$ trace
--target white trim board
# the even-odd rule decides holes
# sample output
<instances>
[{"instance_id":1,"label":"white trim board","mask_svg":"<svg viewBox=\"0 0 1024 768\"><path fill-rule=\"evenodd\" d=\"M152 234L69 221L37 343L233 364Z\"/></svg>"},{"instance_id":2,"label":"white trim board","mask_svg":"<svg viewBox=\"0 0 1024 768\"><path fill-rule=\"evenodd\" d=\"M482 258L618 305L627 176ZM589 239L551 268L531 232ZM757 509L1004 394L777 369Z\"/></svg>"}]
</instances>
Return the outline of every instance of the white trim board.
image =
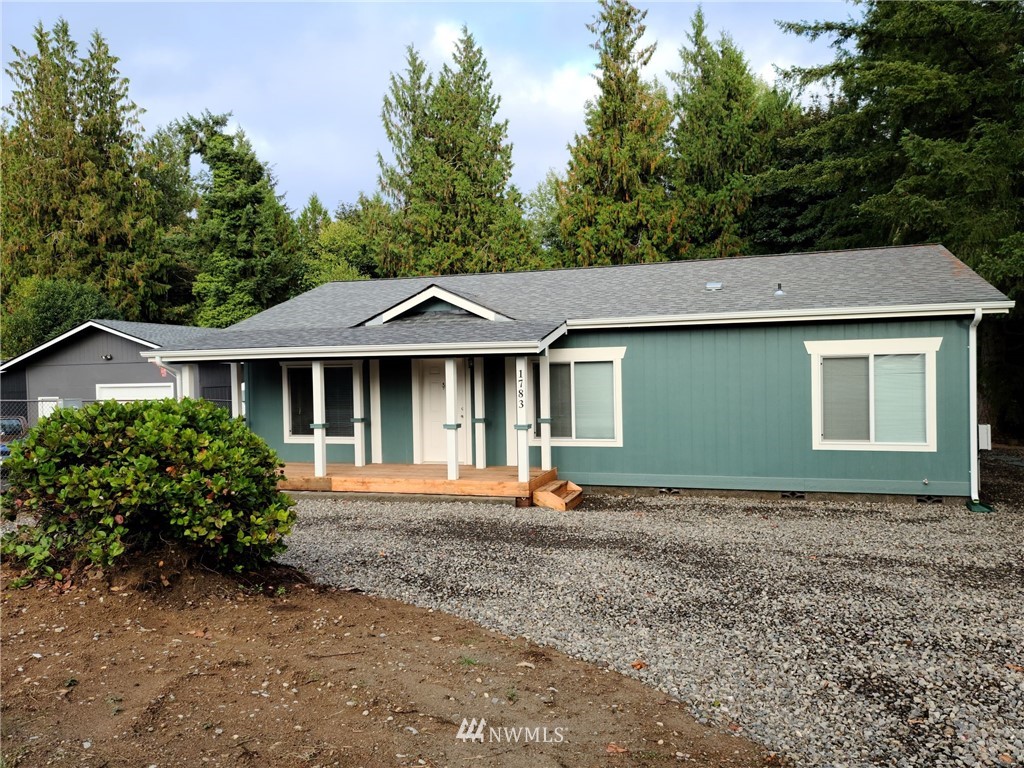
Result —
<instances>
[{"instance_id":1,"label":"white trim board","mask_svg":"<svg viewBox=\"0 0 1024 768\"><path fill-rule=\"evenodd\" d=\"M135 383L97 383L95 387L96 399L101 400L113 399L118 401L175 398L174 383L151 383L137 382ZM167 393L159 397L133 398L124 398L117 396L116 391L121 390L131 391L139 389L156 390Z\"/></svg>"},{"instance_id":2,"label":"white trim board","mask_svg":"<svg viewBox=\"0 0 1024 768\"><path fill-rule=\"evenodd\" d=\"M510 318L487 307L436 285L432 285L418 293L366 321L362 324L368 326L382 325L398 317L412 309L428 301L436 299L443 301L477 316L492 321L509 321Z\"/></svg>"},{"instance_id":3,"label":"white trim board","mask_svg":"<svg viewBox=\"0 0 1024 768\"><path fill-rule=\"evenodd\" d=\"M917 338L804 341L804 346L811 359L812 450L905 452L937 452L937 377L936 354L942 343L942 337L921 337ZM823 419L822 358L867 357L897 354L925 354L925 397L926 441L922 443L905 443L840 440L826 440L822 435ZM869 372L869 434L874 435L874 414L873 367Z\"/></svg>"},{"instance_id":4,"label":"white trim board","mask_svg":"<svg viewBox=\"0 0 1024 768\"><path fill-rule=\"evenodd\" d=\"M961 303L922 305L864 307L844 307L817 309L782 310L682 315L654 315L648 316L569 319L565 322L569 329L584 328L651 327L741 323L804 322L821 320L864 319L895 319L907 317L928 317L962 315L972 315L978 308L986 314L1006 314L1014 307L1014 301L1001 302Z\"/></svg>"},{"instance_id":5,"label":"white trim board","mask_svg":"<svg viewBox=\"0 0 1024 768\"><path fill-rule=\"evenodd\" d=\"M469 357L483 355L537 355L566 332L566 326L562 325L543 339L539 340L500 342L414 344L389 345L322 347L274 347L189 350L169 350L159 349L139 353L146 359L159 358L168 362L217 360L222 361L267 359L300 361L315 359L357 359L369 357L408 357L412 356L455 357Z\"/></svg>"},{"instance_id":6,"label":"white trim board","mask_svg":"<svg viewBox=\"0 0 1024 768\"><path fill-rule=\"evenodd\" d=\"M90 320L36 347L0 364L0 372L39 353L89 328L100 330L147 347L151 350L157 350L161 348L157 344L105 326L95 321Z\"/></svg>"}]
</instances>

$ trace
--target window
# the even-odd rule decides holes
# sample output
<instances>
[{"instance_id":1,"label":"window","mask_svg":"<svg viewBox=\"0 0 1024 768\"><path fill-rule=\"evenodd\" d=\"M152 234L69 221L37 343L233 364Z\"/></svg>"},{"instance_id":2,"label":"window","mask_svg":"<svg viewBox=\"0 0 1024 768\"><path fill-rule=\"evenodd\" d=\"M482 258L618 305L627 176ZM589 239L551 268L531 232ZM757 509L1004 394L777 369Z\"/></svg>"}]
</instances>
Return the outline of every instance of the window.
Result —
<instances>
[{"instance_id":1,"label":"window","mask_svg":"<svg viewBox=\"0 0 1024 768\"><path fill-rule=\"evenodd\" d=\"M935 358L942 338L900 339L822 341L804 342L812 360L812 443L815 450L936 451L936 375Z\"/></svg>"},{"instance_id":2,"label":"window","mask_svg":"<svg viewBox=\"0 0 1024 768\"><path fill-rule=\"evenodd\" d=\"M313 399L313 374L311 365L284 365L284 396L285 442L312 442L314 431L311 426L314 422ZM328 442L345 443L354 441L353 375L359 375L359 366L347 365L324 366L324 377L327 435Z\"/></svg>"},{"instance_id":3,"label":"window","mask_svg":"<svg viewBox=\"0 0 1024 768\"><path fill-rule=\"evenodd\" d=\"M552 444L584 446L622 446L621 361L626 350L622 348L567 349L550 351L549 376ZM534 359L531 366L531 387L534 405L534 426L530 441L536 445L540 443L540 362Z\"/></svg>"}]
</instances>

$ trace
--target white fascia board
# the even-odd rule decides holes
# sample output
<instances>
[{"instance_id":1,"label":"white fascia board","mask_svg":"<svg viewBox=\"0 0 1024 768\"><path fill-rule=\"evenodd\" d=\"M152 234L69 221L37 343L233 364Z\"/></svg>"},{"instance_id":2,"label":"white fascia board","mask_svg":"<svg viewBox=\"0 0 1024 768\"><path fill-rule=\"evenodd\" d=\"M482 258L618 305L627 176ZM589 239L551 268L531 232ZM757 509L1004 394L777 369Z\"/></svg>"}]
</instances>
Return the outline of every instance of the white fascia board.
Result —
<instances>
[{"instance_id":1,"label":"white fascia board","mask_svg":"<svg viewBox=\"0 0 1024 768\"><path fill-rule=\"evenodd\" d=\"M3 363L0 367L0 371L4 370L45 350L89 328L94 328L142 345L150 349L159 349L159 345L103 325L94 321L90 320L24 353Z\"/></svg>"},{"instance_id":2,"label":"white fascia board","mask_svg":"<svg viewBox=\"0 0 1024 768\"><path fill-rule=\"evenodd\" d=\"M812 310L778 310L767 312L753 312L598 318L572 319L567 320L568 328L597 328L679 326L740 323L789 322L853 319L857 320L908 317L927 317L961 315L971 315L979 308L986 314L1006 314L1014 307L1014 301L1000 302L896 306L886 307L840 308Z\"/></svg>"},{"instance_id":3,"label":"white fascia board","mask_svg":"<svg viewBox=\"0 0 1024 768\"><path fill-rule=\"evenodd\" d=\"M365 322L367 326L381 325L432 299L438 299L485 319L492 321L510 321L508 317L477 303L460 296L436 285L432 285L391 308Z\"/></svg>"},{"instance_id":4,"label":"white fascia board","mask_svg":"<svg viewBox=\"0 0 1024 768\"><path fill-rule=\"evenodd\" d=\"M232 361L251 359L307 360L313 358L319 359L446 355L457 356L470 356L486 354L501 355L511 355L538 354L566 330L564 325L560 329L541 340L513 342L497 342L409 345L365 345L341 347L316 346L312 347L249 348L169 351L161 350L140 352L144 358L158 358L170 362L220 360Z\"/></svg>"}]
</instances>

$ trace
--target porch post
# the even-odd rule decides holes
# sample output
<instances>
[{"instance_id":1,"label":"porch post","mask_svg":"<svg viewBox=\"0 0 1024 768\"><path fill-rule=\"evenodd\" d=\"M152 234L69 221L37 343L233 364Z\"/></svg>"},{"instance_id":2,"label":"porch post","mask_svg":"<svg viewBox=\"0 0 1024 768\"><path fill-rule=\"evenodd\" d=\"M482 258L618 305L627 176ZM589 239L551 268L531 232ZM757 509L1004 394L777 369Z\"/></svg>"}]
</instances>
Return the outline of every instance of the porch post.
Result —
<instances>
[{"instance_id":1,"label":"porch post","mask_svg":"<svg viewBox=\"0 0 1024 768\"><path fill-rule=\"evenodd\" d=\"M528 483L530 479L528 433L532 426L528 421L528 409L529 395L527 371L527 358L521 356L516 358L516 420L518 464L518 482L523 483Z\"/></svg>"},{"instance_id":2,"label":"porch post","mask_svg":"<svg viewBox=\"0 0 1024 768\"><path fill-rule=\"evenodd\" d=\"M237 418L243 415L242 369L241 364L233 361L230 365L231 413L233 418Z\"/></svg>"},{"instance_id":3,"label":"porch post","mask_svg":"<svg viewBox=\"0 0 1024 768\"><path fill-rule=\"evenodd\" d=\"M486 449L484 387L484 361L482 357L475 357L473 363L473 384L474 388L473 421L475 436L474 442L475 448L475 466L479 469L486 469Z\"/></svg>"},{"instance_id":4,"label":"porch post","mask_svg":"<svg viewBox=\"0 0 1024 768\"><path fill-rule=\"evenodd\" d=\"M313 402L313 421L312 426L314 437L314 477L326 477L327 473L326 438L326 413L324 375L324 366L322 361L312 361Z\"/></svg>"},{"instance_id":5,"label":"porch post","mask_svg":"<svg viewBox=\"0 0 1024 768\"><path fill-rule=\"evenodd\" d=\"M358 362L352 367L353 385L353 413L354 449L354 466L363 467L366 463L365 438L365 419L363 389L362 362Z\"/></svg>"},{"instance_id":6,"label":"porch post","mask_svg":"<svg viewBox=\"0 0 1024 768\"><path fill-rule=\"evenodd\" d=\"M370 415L371 441L371 462L375 464L382 464L382 436L381 413L380 368L380 361L375 359L370 361Z\"/></svg>"},{"instance_id":7,"label":"porch post","mask_svg":"<svg viewBox=\"0 0 1024 768\"><path fill-rule=\"evenodd\" d=\"M445 358L445 387L446 421L444 425L447 438L446 452L447 462L447 476L450 481L459 479L458 429L461 425L457 423L457 393L458 381L456 361L454 358Z\"/></svg>"},{"instance_id":8,"label":"porch post","mask_svg":"<svg viewBox=\"0 0 1024 768\"><path fill-rule=\"evenodd\" d=\"M546 351L540 359L539 364L540 422L541 440L541 468L546 471L552 469L551 442L551 419L550 396L550 359Z\"/></svg>"},{"instance_id":9,"label":"porch post","mask_svg":"<svg viewBox=\"0 0 1024 768\"><path fill-rule=\"evenodd\" d=\"M179 378L179 386L178 399L189 398L196 398L198 395L198 365L193 363L186 363L181 366L181 374Z\"/></svg>"}]
</instances>

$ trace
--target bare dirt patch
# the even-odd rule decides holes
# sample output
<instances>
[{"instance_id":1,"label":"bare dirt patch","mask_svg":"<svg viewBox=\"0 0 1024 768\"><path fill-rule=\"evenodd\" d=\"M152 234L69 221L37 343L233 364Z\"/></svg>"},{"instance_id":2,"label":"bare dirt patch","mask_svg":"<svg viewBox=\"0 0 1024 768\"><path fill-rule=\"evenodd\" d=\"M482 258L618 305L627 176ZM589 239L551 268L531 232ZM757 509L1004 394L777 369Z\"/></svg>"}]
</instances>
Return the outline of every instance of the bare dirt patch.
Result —
<instances>
[{"instance_id":1,"label":"bare dirt patch","mask_svg":"<svg viewBox=\"0 0 1024 768\"><path fill-rule=\"evenodd\" d=\"M561 766L688 765L747 767L779 764L775 758L741 736L699 726L679 704L636 681L452 617L392 601L310 585L298 572L280 568L240 581L204 571L145 562L122 575L84 581L64 593L34 587L2 590L2 766L405 766ZM461 742L454 737L463 718L485 718L487 742ZM4 566L5 586L14 574ZM490 727L505 738L493 742ZM518 743L508 741L521 728Z\"/></svg>"}]
</instances>

